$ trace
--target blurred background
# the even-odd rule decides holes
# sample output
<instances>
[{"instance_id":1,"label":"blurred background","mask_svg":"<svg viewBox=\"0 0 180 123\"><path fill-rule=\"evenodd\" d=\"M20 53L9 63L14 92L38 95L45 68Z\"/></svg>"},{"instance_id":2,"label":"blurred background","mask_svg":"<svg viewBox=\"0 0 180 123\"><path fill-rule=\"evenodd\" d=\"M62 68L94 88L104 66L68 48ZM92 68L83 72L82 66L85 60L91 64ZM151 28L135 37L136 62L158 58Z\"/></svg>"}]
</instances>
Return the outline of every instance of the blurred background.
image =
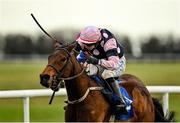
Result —
<instances>
[{"instance_id":1,"label":"blurred background","mask_svg":"<svg viewBox=\"0 0 180 123\"><path fill-rule=\"evenodd\" d=\"M74 41L75 37L84 27L92 25L110 30L116 37L120 43L124 46L127 60L127 66L126 73L134 74L135 75L142 79L145 85L179 85L180 81L179 77L180 73L180 0L87 0L32 0L0 0L0 90L13 90L36 89L43 89L39 82L39 75L43 70L47 62L48 55L53 52L52 41L41 31L32 18L30 14L33 13L36 18L45 30L58 40L67 43ZM40 98L32 98L30 101L30 112L31 121L35 122L42 121L64 121L63 100L67 97L56 97L52 105L48 105L49 97L44 97ZM19 122L23 121L22 99L0 99L0 122L11 121ZM179 95L175 93L170 95L170 110L174 110L176 113L177 120L180 121ZM161 99L161 95L155 94L155 96Z\"/></svg>"}]
</instances>

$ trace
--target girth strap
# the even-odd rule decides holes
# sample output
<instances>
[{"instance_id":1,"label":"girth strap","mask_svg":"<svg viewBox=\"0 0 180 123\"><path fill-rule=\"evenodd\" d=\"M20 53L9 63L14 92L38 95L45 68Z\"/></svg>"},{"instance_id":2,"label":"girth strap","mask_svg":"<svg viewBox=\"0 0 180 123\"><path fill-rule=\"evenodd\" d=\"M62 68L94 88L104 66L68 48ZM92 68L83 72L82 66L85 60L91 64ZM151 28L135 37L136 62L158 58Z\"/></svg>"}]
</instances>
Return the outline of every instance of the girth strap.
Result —
<instances>
[{"instance_id":1,"label":"girth strap","mask_svg":"<svg viewBox=\"0 0 180 123\"><path fill-rule=\"evenodd\" d=\"M85 99L91 90L92 91L96 91L97 90L98 91L103 89L103 87L89 87L86 91L84 95L82 97L78 99L73 101L68 101L70 100L67 101L69 105L70 104L76 104L82 102L84 99L85 101Z\"/></svg>"}]
</instances>

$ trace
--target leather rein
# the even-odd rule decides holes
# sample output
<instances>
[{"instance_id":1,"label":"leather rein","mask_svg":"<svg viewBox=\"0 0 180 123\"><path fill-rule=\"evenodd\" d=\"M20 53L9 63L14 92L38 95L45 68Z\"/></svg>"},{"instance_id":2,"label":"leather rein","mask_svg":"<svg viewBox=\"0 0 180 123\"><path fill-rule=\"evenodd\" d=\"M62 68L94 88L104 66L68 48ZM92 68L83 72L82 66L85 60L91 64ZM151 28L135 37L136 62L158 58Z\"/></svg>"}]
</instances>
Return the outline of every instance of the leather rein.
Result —
<instances>
[{"instance_id":1,"label":"leather rein","mask_svg":"<svg viewBox=\"0 0 180 123\"><path fill-rule=\"evenodd\" d=\"M86 69L83 69L80 73L70 77L65 77L67 78L61 76L64 74L65 69L68 65L71 61L72 64L71 59L70 61L71 54L66 50L68 49L63 48L59 48L55 50L63 50L68 54L67 61L60 70L57 70L55 66L51 64L48 64L47 67L51 67L52 69L56 71L57 75L55 78L55 81L53 81L58 83L55 89L53 89L54 91L51 97L49 104L51 104L54 97L56 91L59 90L60 87L60 83L63 81L61 80L71 80L76 78L81 75L84 71Z\"/></svg>"},{"instance_id":2,"label":"leather rein","mask_svg":"<svg viewBox=\"0 0 180 123\"><path fill-rule=\"evenodd\" d=\"M83 69L80 73L70 77L67 77L65 78L61 76L64 74L65 69L68 65L71 61L72 64L71 59L70 61L71 54L67 51L68 50L64 48L60 48L56 50L63 50L68 54L67 61L64 65L60 70L59 72L54 65L50 64L47 65L47 67L50 67L55 70L58 75L57 75L55 79L57 80L55 81L59 83L58 84L51 97L49 104L51 104L56 91L55 90L60 88L60 82L63 80L70 80L74 79L78 77L84 72L85 68L83 68ZM71 101L69 100L66 102L69 104L76 104L81 102L86 98L90 91L94 90L98 90L98 91L103 89L103 87L89 87L86 91L84 95L78 99L76 100Z\"/></svg>"},{"instance_id":3,"label":"leather rein","mask_svg":"<svg viewBox=\"0 0 180 123\"><path fill-rule=\"evenodd\" d=\"M81 75L84 71L86 69L83 69L80 73L70 77L67 77L65 78L61 76L64 74L65 69L68 65L71 61L72 64L71 59L70 61L71 54L67 51L68 50L64 48L60 48L55 50L64 50L68 55L69 56L65 58L67 58L67 61L59 71L58 71L54 65L50 64L46 65L52 68L56 71L57 75L56 79L59 81L62 80L71 80L76 78Z\"/></svg>"},{"instance_id":4,"label":"leather rein","mask_svg":"<svg viewBox=\"0 0 180 123\"><path fill-rule=\"evenodd\" d=\"M58 71L54 65L50 64L47 65L47 67L50 67L54 69L57 73L58 74L56 78L56 82L58 82L58 84L56 88L55 88L50 100L49 104L51 104L55 94L57 88L58 90L60 86L60 82L63 80L71 80L76 78L82 74L84 72L85 68L83 68L83 70L78 74L71 77L64 78L60 76L64 75L63 74L67 65L69 64L71 55L70 54L67 50L68 49L62 48L58 49L58 50L62 49L67 53L69 57L67 57L67 61L65 65L64 65L60 71ZM85 94L84 95L84 96L77 100L71 101L68 100L68 103L71 104L78 103L84 100L88 94L90 90L99 90L102 88L98 87L91 87L89 88L88 88ZM58 42L56 38L52 37L50 34L45 31L36 19L32 13L31 15L32 17L36 23L45 34L55 42L57 43Z\"/></svg>"}]
</instances>

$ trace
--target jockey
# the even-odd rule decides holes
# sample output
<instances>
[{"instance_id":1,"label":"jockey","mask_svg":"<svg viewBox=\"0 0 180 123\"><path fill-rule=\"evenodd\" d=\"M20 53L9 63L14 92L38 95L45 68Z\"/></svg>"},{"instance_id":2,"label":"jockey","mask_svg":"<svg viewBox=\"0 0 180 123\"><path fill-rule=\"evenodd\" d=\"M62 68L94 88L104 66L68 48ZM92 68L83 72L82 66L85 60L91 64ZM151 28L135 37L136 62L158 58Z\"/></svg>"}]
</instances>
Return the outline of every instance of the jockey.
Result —
<instances>
[{"instance_id":1,"label":"jockey","mask_svg":"<svg viewBox=\"0 0 180 123\"><path fill-rule=\"evenodd\" d=\"M109 31L107 29L103 29L92 26L88 26L82 30L76 39L77 43L77 45L74 50L81 53L77 56L77 61L82 62L87 65L88 63L91 67L92 65L92 64L97 66L101 68L101 71L100 76L109 83L114 92L117 94L120 100L120 104L116 105L116 109L121 111L125 113L127 113L125 102L119 88L118 80L117 80L120 75L122 75L125 70L126 66L126 60L124 56L124 51L122 47L117 41L113 34Z\"/></svg>"}]
</instances>

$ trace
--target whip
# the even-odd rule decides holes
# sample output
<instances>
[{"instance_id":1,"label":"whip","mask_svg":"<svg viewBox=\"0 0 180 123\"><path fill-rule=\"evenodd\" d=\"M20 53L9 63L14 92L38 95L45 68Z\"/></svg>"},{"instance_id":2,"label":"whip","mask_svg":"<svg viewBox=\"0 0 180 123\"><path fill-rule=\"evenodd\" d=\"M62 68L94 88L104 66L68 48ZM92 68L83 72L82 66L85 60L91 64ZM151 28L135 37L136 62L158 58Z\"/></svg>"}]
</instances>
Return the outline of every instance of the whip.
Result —
<instances>
[{"instance_id":1,"label":"whip","mask_svg":"<svg viewBox=\"0 0 180 123\"><path fill-rule=\"evenodd\" d=\"M54 41L57 42L58 42L56 38L52 37L48 32L47 34L47 30L46 32L41 25L39 23L32 13L31 14L32 17L36 23L45 34Z\"/></svg>"},{"instance_id":2,"label":"whip","mask_svg":"<svg viewBox=\"0 0 180 123\"><path fill-rule=\"evenodd\" d=\"M46 32L41 25L39 23L32 13L31 14L31 15L33 19L43 32L50 38L54 41L54 43L58 42L56 38L52 37L48 32L47 34L47 30ZM51 104L54 97L56 91L54 90L50 100L49 103L50 104ZM58 85L58 87L59 87L59 86Z\"/></svg>"}]
</instances>

